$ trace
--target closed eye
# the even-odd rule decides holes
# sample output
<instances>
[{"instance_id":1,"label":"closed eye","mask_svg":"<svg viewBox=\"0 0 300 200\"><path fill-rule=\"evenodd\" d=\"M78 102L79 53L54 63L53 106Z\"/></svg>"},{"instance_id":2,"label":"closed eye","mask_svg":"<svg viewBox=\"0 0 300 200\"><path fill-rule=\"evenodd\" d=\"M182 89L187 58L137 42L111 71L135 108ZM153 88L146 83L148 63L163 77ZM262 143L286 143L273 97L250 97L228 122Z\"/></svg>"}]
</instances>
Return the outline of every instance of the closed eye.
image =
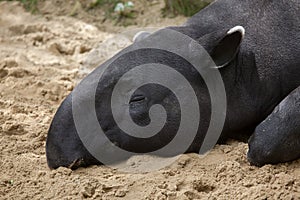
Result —
<instances>
[{"instance_id":1,"label":"closed eye","mask_svg":"<svg viewBox=\"0 0 300 200\"><path fill-rule=\"evenodd\" d=\"M129 103L131 104L132 103L137 103L142 102L147 99L146 98L146 97L142 95L138 95L134 96L131 98Z\"/></svg>"}]
</instances>

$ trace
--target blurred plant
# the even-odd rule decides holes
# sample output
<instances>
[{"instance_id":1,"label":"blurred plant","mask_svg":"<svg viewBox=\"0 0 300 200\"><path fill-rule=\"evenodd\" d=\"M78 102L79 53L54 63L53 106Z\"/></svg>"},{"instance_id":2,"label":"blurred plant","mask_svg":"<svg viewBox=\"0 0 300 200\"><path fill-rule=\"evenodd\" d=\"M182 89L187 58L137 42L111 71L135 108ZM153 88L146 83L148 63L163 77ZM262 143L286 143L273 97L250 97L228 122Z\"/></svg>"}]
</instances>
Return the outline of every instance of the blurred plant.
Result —
<instances>
[{"instance_id":1,"label":"blurred plant","mask_svg":"<svg viewBox=\"0 0 300 200\"><path fill-rule=\"evenodd\" d=\"M208 5L213 1L211 0L164 0L165 4L165 6L163 9L163 15L173 17L177 15L191 16L198 12L198 11L202 9Z\"/></svg>"},{"instance_id":2,"label":"blurred plant","mask_svg":"<svg viewBox=\"0 0 300 200\"><path fill-rule=\"evenodd\" d=\"M22 3L24 5L25 9L33 13L36 13L38 11L37 6L38 0L16 0ZM12 0L5 0L7 1L14 1ZM4 1L4 0L0 0L0 1Z\"/></svg>"},{"instance_id":3,"label":"blurred plant","mask_svg":"<svg viewBox=\"0 0 300 200\"><path fill-rule=\"evenodd\" d=\"M136 12L134 9L134 5L131 1L123 2L125 1L115 0L96 0L90 5L90 9L92 9L96 7L97 6L101 6L105 12L105 17L108 18L115 20L116 24L120 24L125 26L130 25L133 23L130 19L134 19L136 16Z\"/></svg>"},{"instance_id":4,"label":"blurred plant","mask_svg":"<svg viewBox=\"0 0 300 200\"><path fill-rule=\"evenodd\" d=\"M130 1L128 2L124 3L126 4L120 3L118 3L115 7L114 11L117 12L123 12L127 10L125 9L130 9L134 7L134 4Z\"/></svg>"},{"instance_id":5,"label":"blurred plant","mask_svg":"<svg viewBox=\"0 0 300 200\"><path fill-rule=\"evenodd\" d=\"M131 1L129 1L124 4L121 2L122 3L117 3L114 9L114 12L118 14L118 18L120 19L121 18L135 18L134 5Z\"/></svg>"},{"instance_id":6,"label":"blurred plant","mask_svg":"<svg viewBox=\"0 0 300 200\"><path fill-rule=\"evenodd\" d=\"M114 6L119 2L121 1L119 0L94 0L89 7L92 8L96 7L97 6L105 6L103 5L107 6L107 5L112 8L109 10L113 10Z\"/></svg>"}]
</instances>

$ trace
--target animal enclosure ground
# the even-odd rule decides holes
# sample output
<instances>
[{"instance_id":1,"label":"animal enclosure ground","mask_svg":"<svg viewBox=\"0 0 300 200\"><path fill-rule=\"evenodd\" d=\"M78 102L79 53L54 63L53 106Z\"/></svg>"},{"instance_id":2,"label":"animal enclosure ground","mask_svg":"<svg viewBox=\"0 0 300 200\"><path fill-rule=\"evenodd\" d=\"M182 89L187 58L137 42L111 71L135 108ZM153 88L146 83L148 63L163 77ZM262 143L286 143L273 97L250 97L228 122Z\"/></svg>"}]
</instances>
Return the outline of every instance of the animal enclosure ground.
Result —
<instances>
[{"instance_id":1,"label":"animal enclosure ground","mask_svg":"<svg viewBox=\"0 0 300 200\"><path fill-rule=\"evenodd\" d=\"M61 101L73 88L85 72L86 65L91 65L91 61L87 59L98 48L102 56L97 57L97 62L103 61L120 49L129 44L131 40L118 37L115 31L125 29L121 27L114 27L110 22L100 23L89 15L82 13L75 18L71 17L61 16L56 12L53 1L47 1L47 5L50 12L42 15L33 15L25 11L19 3L11 2L0 2L0 137L0 199L149 199L300 199L300 160L289 163L274 165L267 165L260 168L249 165L246 158L247 144L231 140L227 145L217 145L206 157L202 158L195 154L188 154L180 156L179 160L167 167L158 171L141 174L132 174L124 173L102 166L93 166L72 171L65 168L51 170L47 168L45 153L45 139L52 118ZM152 27L181 24L185 18L163 19L158 16L164 0L160 0L145 9L143 20L137 19L136 26L145 26ZM64 4L60 9L66 9Z\"/></svg>"}]
</instances>

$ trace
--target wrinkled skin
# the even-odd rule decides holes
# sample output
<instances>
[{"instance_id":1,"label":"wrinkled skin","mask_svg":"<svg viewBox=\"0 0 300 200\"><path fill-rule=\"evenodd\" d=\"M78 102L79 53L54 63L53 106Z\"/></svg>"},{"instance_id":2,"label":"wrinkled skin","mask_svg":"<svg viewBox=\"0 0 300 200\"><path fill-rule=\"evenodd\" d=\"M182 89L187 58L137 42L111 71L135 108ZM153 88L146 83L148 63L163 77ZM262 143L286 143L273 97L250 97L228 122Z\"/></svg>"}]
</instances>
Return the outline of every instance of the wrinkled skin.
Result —
<instances>
[{"instance_id":1,"label":"wrinkled skin","mask_svg":"<svg viewBox=\"0 0 300 200\"><path fill-rule=\"evenodd\" d=\"M257 165L290 161L300 157L299 126L299 94L300 78L300 34L300 18L299 14L300 4L298 0L283 1L257 0L218 0L188 20L184 25L176 27L167 27L189 36L200 43L212 57L219 69L225 85L227 100L227 110L225 123L219 142L223 142L228 138L247 140L254 131L249 142L249 151L248 156L250 163ZM176 99L172 93L165 88L153 85L149 85L138 89L127 104L130 108L130 114L134 122L141 126L147 125L150 121L148 113L151 106L155 104L160 104L164 106L168 114L167 123L157 136L147 140L137 140L125 134L117 127L107 106L110 101L110 94L119 77L133 65L137 65L152 59L158 62L177 65L176 69L185 75L192 84L199 101L201 113L200 127L196 137L187 152L198 152L208 127L211 107L207 88L202 79L187 63L169 54L165 55L155 51L149 54L129 55L115 68L107 70L99 83L96 93L96 111L98 120L108 138L120 147L135 152L147 152L162 146L173 138L179 123L180 112ZM95 164L101 164L84 147L76 131L72 114L72 92L60 106L49 129L46 146L47 161L50 168L55 168L62 166L73 168ZM228 34L229 30L238 25L245 28L245 36L241 30ZM97 71L101 70L101 66L84 79L87 81L98 81L91 78ZM151 34L146 38L151 40ZM87 98L83 94L82 99Z\"/></svg>"}]
</instances>

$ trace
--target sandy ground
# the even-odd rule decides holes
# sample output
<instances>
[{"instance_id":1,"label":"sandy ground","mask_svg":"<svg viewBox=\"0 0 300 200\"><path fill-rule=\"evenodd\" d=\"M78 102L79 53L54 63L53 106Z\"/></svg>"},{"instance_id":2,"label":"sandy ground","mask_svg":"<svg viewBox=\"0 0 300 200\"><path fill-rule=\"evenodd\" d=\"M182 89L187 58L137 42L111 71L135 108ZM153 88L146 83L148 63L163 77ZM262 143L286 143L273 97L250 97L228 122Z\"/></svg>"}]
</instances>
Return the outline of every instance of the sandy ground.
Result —
<instances>
[{"instance_id":1,"label":"sandy ground","mask_svg":"<svg viewBox=\"0 0 300 200\"><path fill-rule=\"evenodd\" d=\"M32 15L24 11L19 4L12 2L0 2L0 137L0 199L141 199L300 199L300 160L289 163L274 165L269 165L259 168L249 165L246 158L247 144L233 141L225 145L217 145L206 157L201 158L195 154L182 155L175 163L158 171L136 174L120 172L104 166L93 166L72 171L65 168L51 170L47 167L45 153L45 140L51 120L62 99L72 90L78 80L97 64L103 61L120 49L131 43L130 37L114 33L119 28L111 28L107 25L83 22L84 17L74 18L55 15ZM177 24L183 22L184 18L149 21L145 19L136 25L155 27L168 24ZM153 11L147 17L153 19ZM152 5L159 9L160 4Z\"/></svg>"}]
</instances>

